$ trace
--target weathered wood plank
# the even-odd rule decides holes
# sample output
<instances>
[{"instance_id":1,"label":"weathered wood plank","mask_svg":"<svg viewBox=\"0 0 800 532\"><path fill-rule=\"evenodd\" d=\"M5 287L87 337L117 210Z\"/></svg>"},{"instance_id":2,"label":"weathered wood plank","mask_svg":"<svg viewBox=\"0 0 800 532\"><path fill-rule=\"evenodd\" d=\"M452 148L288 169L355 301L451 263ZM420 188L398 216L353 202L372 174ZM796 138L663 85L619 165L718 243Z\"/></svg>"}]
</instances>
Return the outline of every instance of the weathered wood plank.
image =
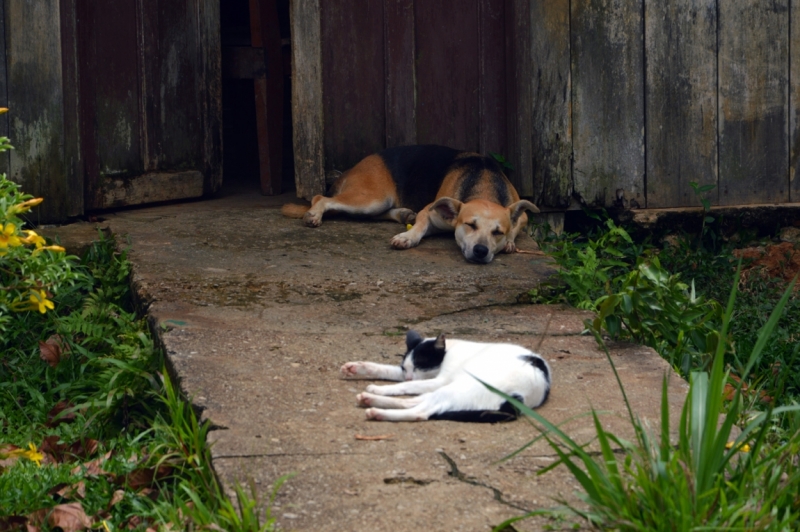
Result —
<instances>
[{"instance_id":1,"label":"weathered wood plank","mask_svg":"<svg viewBox=\"0 0 800 532\"><path fill-rule=\"evenodd\" d=\"M386 147L416 144L415 68L414 61L415 54L414 23L414 0L384 0L384 16L386 87Z\"/></svg>"},{"instance_id":2,"label":"weathered wood plank","mask_svg":"<svg viewBox=\"0 0 800 532\"><path fill-rule=\"evenodd\" d=\"M199 84L199 97L202 128L202 164L204 179L204 193L208 195L216 193L221 187L223 178L222 169L222 85L221 60L220 2L216 0L197 0L198 4L201 82Z\"/></svg>"},{"instance_id":3,"label":"weathered wood plank","mask_svg":"<svg viewBox=\"0 0 800 532\"><path fill-rule=\"evenodd\" d=\"M67 183L66 190L66 211L68 216L76 216L84 214L84 177L83 160L80 153L80 135L78 61L76 6L76 0L62 0L60 4L60 14L62 57L62 82L64 94L63 102L64 122L64 160Z\"/></svg>"},{"instance_id":4,"label":"weathered wood plank","mask_svg":"<svg viewBox=\"0 0 800 532\"><path fill-rule=\"evenodd\" d=\"M507 131L509 158L515 170L508 177L522 196L532 197L534 193L532 177L533 171L532 146L533 139L532 118L533 79L532 46L531 7L529 0L512 0L506 3L506 37L507 98L508 114Z\"/></svg>"},{"instance_id":5,"label":"weathered wood plank","mask_svg":"<svg viewBox=\"0 0 800 532\"><path fill-rule=\"evenodd\" d=\"M784 202L789 200L788 177L788 132L789 122L788 99L788 78L789 0L775 0L768 2L753 2L749 0L726 0L719 3L719 158L720 205Z\"/></svg>"},{"instance_id":6,"label":"weathered wood plank","mask_svg":"<svg viewBox=\"0 0 800 532\"><path fill-rule=\"evenodd\" d=\"M479 79L480 83L479 96L479 153L499 153L508 158L507 126L508 114L506 96L506 86L507 78L505 58L505 31L506 27L505 0L479 0Z\"/></svg>"},{"instance_id":7,"label":"weathered wood plank","mask_svg":"<svg viewBox=\"0 0 800 532\"><path fill-rule=\"evenodd\" d=\"M5 2L0 2L0 107L8 107L7 61L7 48L6 44L7 40L6 27L5 6ZM9 136L9 113L0 115L0 136ZM0 173L9 174L9 164L10 152L0 153Z\"/></svg>"},{"instance_id":8,"label":"weathered wood plank","mask_svg":"<svg viewBox=\"0 0 800 532\"><path fill-rule=\"evenodd\" d=\"M794 1L790 6L790 34L789 53L790 59L789 84L790 88L789 99L789 112L790 120L789 139L790 143L789 178L789 201L794 202L800 201L800 180L797 175L800 162L800 5Z\"/></svg>"},{"instance_id":9,"label":"weathered wood plank","mask_svg":"<svg viewBox=\"0 0 800 532\"><path fill-rule=\"evenodd\" d=\"M385 122L384 25L383 2L342 1L321 3L322 80L323 86L322 93L325 117L324 125L325 165L326 171L336 170L343 171L351 167L364 157L383 148L385 141Z\"/></svg>"},{"instance_id":10,"label":"weathered wood plank","mask_svg":"<svg viewBox=\"0 0 800 532\"><path fill-rule=\"evenodd\" d=\"M22 0L7 0L5 4L5 18L8 101L10 124L10 138L16 149L10 152L9 178L22 185L24 192L45 197L45 203L32 213L34 221L41 223L66 219L67 211L67 179L64 162L64 123L59 2L33 2Z\"/></svg>"},{"instance_id":11,"label":"weathered wood plank","mask_svg":"<svg viewBox=\"0 0 800 532\"><path fill-rule=\"evenodd\" d=\"M417 120L417 139L420 144L439 144L461 149L476 151L480 150L479 133L479 97L478 40L479 26L477 1L467 2L460 0L415 1L416 41Z\"/></svg>"},{"instance_id":12,"label":"weathered wood plank","mask_svg":"<svg viewBox=\"0 0 800 532\"><path fill-rule=\"evenodd\" d=\"M707 0L645 0L645 51L647 58L646 85L647 191L647 208L690 206L701 204L688 183L717 185L717 98L716 39L717 17L716 2ZM715 190L709 195L716 199L719 192Z\"/></svg>"},{"instance_id":13,"label":"weathered wood plank","mask_svg":"<svg viewBox=\"0 0 800 532\"><path fill-rule=\"evenodd\" d=\"M608 206L620 201L645 205L644 171L644 114L642 22L641 0L572 0L571 5L574 183L575 191L587 204Z\"/></svg>"},{"instance_id":14,"label":"weathered wood plank","mask_svg":"<svg viewBox=\"0 0 800 532\"><path fill-rule=\"evenodd\" d=\"M325 180L323 150L323 107L322 84L322 62L320 24L320 0L292 0L290 6L291 18L292 80L292 109L293 137L295 164L295 179L297 196L309 200L315 195L325 193Z\"/></svg>"},{"instance_id":15,"label":"weathered wood plank","mask_svg":"<svg viewBox=\"0 0 800 532\"><path fill-rule=\"evenodd\" d=\"M107 208L135 205L173 200L177 198L196 198L202 196L204 191L204 176L200 171L193 170L185 172L167 173L162 172L154 173L148 173L138 176L134 179L116 178L108 179L103 189L103 205Z\"/></svg>"},{"instance_id":16,"label":"weathered wood plank","mask_svg":"<svg viewBox=\"0 0 800 532\"><path fill-rule=\"evenodd\" d=\"M544 206L564 208L569 205L573 186L571 160L572 153L571 124L570 17L569 0L532 0L531 5L532 61L533 74L532 105L532 180L533 196L536 202Z\"/></svg>"}]
</instances>

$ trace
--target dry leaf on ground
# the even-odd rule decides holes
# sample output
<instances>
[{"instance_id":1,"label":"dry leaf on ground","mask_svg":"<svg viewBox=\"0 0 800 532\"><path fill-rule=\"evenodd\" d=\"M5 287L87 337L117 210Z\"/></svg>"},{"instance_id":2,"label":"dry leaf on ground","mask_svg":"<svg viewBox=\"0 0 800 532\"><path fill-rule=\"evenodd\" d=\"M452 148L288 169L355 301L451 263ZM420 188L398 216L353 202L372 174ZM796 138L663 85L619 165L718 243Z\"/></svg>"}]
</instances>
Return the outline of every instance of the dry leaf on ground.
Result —
<instances>
[{"instance_id":1,"label":"dry leaf on ground","mask_svg":"<svg viewBox=\"0 0 800 532\"><path fill-rule=\"evenodd\" d=\"M57 527L62 529L63 532L77 532L90 528L93 522L85 513L80 502L73 502L71 503L58 505L52 508L39 510L28 515L29 527L32 525L37 527L46 524L53 528Z\"/></svg>"}]
</instances>

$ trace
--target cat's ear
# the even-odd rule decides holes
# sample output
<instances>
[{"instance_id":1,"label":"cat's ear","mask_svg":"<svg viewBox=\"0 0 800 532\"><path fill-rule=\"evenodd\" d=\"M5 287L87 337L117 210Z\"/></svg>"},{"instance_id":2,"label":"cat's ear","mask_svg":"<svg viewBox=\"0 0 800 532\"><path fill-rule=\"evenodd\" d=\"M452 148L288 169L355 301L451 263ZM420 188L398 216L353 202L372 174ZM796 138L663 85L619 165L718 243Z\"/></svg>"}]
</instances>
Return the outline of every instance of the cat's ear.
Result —
<instances>
[{"instance_id":1,"label":"cat's ear","mask_svg":"<svg viewBox=\"0 0 800 532\"><path fill-rule=\"evenodd\" d=\"M434 345L435 350L444 351L446 350L445 341L445 334L443 333L436 338Z\"/></svg>"},{"instance_id":2,"label":"cat's ear","mask_svg":"<svg viewBox=\"0 0 800 532\"><path fill-rule=\"evenodd\" d=\"M422 337L419 333L414 330L409 330L407 333L406 338L407 352L412 350L423 341Z\"/></svg>"}]
</instances>

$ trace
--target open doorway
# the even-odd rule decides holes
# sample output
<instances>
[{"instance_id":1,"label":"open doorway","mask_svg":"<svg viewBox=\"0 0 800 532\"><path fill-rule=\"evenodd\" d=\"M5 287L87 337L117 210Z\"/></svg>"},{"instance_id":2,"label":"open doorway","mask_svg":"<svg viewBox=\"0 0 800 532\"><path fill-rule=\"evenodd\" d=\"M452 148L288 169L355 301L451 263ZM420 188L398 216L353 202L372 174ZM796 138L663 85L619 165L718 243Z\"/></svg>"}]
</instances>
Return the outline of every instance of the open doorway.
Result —
<instances>
[{"instance_id":1,"label":"open doorway","mask_svg":"<svg viewBox=\"0 0 800 532\"><path fill-rule=\"evenodd\" d=\"M225 0L220 2L220 20L222 55L223 159L223 193L248 192L267 194L277 194L294 190L294 161L292 145L291 104L291 68L289 0Z\"/></svg>"}]
</instances>

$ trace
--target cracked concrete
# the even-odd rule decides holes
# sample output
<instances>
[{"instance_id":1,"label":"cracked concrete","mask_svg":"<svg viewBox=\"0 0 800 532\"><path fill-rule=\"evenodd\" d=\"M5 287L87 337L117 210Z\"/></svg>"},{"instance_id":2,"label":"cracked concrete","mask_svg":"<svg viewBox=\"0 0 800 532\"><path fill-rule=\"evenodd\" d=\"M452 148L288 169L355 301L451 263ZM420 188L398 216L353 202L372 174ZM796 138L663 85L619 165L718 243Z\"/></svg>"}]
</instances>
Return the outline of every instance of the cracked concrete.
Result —
<instances>
[{"instance_id":1,"label":"cracked concrete","mask_svg":"<svg viewBox=\"0 0 800 532\"><path fill-rule=\"evenodd\" d=\"M485 530L523 511L552 506L558 496L575 502L576 482L562 469L537 477L536 472L555 461L553 452L541 441L511 460L497 462L538 434L526 420L492 426L451 422L391 423L367 422L354 397L369 381L341 380L337 369L350 360L394 361L403 350L403 335L409 326L429 335L442 331L466 339L515 342L540 351L553 368L553 388L549 401L539 412L580 441L592 440L592 420L583 415L592 407L604 412L602 421L622 437L632 437L617 384L605 357L592 338L580 335L587 313L565 307L516 304L518 296L552 273L551 265L528 238L520 237L519 248L535 253L502 255L489 265L466 264L451 237L425 239L418 249L391 251L388 240L402 228L394 223L329 219L317 230L280 216L279 206L292 199L243 194L215 200L122 211L107 217L111 229L129 243L137 296L149 313L185 393L217 429L211 432L213 465L229 490L233 483L253 479L264 495L279 476L294 472L277 497L274 513L283 529L317 531ZM661 376L671 369L651 349L620 343L611 350L633 407L639 416L658 421ZM686 392L686 385L674 375L669 390L675 421ZM543 522L531 520L514 525L520 530L538 530Z\"/></svg>"}]
</instances>

